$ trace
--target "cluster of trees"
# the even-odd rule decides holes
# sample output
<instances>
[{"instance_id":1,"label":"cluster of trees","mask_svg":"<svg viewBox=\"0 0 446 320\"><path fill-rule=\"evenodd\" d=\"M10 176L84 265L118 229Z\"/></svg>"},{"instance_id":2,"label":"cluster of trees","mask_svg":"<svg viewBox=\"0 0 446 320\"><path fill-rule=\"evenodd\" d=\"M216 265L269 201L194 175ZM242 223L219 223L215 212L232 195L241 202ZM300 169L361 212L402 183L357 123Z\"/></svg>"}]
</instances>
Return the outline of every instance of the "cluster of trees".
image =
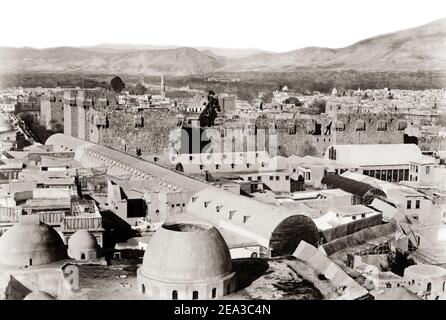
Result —
<instances>
[{"instance_id":1,"label":"cluster of trees","mask_svg":"<svg viewBox=\"0 0 446 320\"><path fill-rule=\"evenodd\" d=\"M209 127L213 126L217 117L217 112L221 112L221 106L220 108L218 97L215 97L215 92L211 90L210 90L207 98L208 102L205 108L202 112L199 117L200 127Z\"/></svg>"},{"instance_id":2,"label":"cluster of trees","mask_svg":"<svg viewBox=\"0 0 446 320\"><path fill-rule=\"evenodd\" d=\"M296 106L302 106L302 102L300 102L298 98L294 97L290 97L286 99L283 102L286 104L294 104Z\"/></svg>"},{"instance_id":3,"label":"cluster of trees","mask_svg":"<svg viewBox=\"0 0 446 320\"><path fill-rule=\"evenodd\" d=\"M129 87L129 93L133 95L140 95L149 94L150 92L147 87L146 87L140 83L137 84L133 86Z\"/></svg>"},{"instance_id":4,"label":"cluster of trees","mask_svg":"<svg viewBox=\"0 0 446 320\"><path fill-rule=\"evenodd\" d=\"M23 148L28 146L32 144L27 140L22 132L17 132L16 135L16 143L15 148L20 151L24 149Z\"/></svg>"},{"instance_id":5,"label":"cluster of trees","mask_svg":"<svg viewBox=\"0 0 446 320\"><path fill-rule=\"evenodd\" d=\"M314 109L318 110L318 113L324 113L326 109L326 100L324 99L314 99L309 105L309 107Z\"/></svg>"},{"instance_id":6,"label":"cluster of trees","mask_svg":"<svg viewBox=\"0 0 446 320\"><path fill-rule=\"evenodd\" d=\"M115 76L117 77L112 78L110 82L110 89L117 93L119 93L125 88L125 84L119 76Z\"/></svg>"}]
</instances>

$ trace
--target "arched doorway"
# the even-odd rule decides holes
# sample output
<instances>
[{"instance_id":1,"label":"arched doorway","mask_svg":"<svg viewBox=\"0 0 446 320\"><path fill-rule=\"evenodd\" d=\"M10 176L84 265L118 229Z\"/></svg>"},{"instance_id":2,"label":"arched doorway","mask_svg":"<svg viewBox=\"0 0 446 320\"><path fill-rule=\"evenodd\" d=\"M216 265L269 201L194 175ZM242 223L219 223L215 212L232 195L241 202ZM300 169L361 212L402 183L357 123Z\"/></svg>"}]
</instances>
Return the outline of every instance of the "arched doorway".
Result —
<instances>
[{"instance_id":1,"label":"arched doorway","mask_svg":"<svg viewBox=\"0 0 446 320\"><path fill-rule=\"evenodd\" d=\"M178 300L178 291L177 290L173 290L172 293L172 300Z\"/></svg>"},{"instance_id":2,"label":"arched doorway","mask_svg":"<svg viewBox=\"0 0 446 320\"><path fill-rule=\"evenodd\" d=\"M141 293L144 294L145 294L145 286L143 283L141 286Z\"/></svg>"},{"instance_id":3,"label":"arched doorway","mask_svg":"<svg viewBox=\"0 0 446 320\"><path fill-rule=\"evenodd\" d=\"M85 258L86 258L84 253L82 253L81 256L81 260L85 260Z\"/></svg>"},{"instance_id":4,"label":"arched doorway","mask_svg":"<svg viewBox=\"0 0 446 320\"><path fill-rule=\"evenodd\" d=\"M432 285L430 281L427 285L427 292L430 293L432 289Z\"/></svg>"},{"instance_id":5,"label":"arched doorway","mask_svg":"<svg viewBox=\"0 0 446 320\"><path fill-rule=\"evenodd\" d=\"M193 300L198 300L199 296L198 291L193 291L193 298L192 296Z\"/></svg>"},{"instance_id":6,"label":"arched doorway","mask_svg":"<svg viewBox=\"0 0 446 320\"><path fill-rule=\"evenodd\" d=\"M181 163L178 163L175 168L175 170L180 172L184 172L184 169Z\"/></svg>"}]
</instances>

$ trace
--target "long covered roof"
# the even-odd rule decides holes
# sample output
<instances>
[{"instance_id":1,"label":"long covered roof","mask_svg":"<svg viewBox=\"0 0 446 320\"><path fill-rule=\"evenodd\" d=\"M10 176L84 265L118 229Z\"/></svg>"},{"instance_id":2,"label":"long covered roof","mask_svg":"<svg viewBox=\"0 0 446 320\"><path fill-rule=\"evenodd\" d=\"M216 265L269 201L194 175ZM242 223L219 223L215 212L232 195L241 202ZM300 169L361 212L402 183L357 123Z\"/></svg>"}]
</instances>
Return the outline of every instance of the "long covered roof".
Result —
<instances>
[{"instance_id":1,"label":"long covered roof","mask_svg":"<svg viewBox=\"0 0 446 320\"><path fill-rule=\"evenodd\" d=\"M212 188L206 188L193 195L187 206L187 211L196 216L226 229L240 233L247 237L252 238L265 247L271 247L271 241L277 241L277 237L286 237L295 231L299 231L302 236L307 234L309 237L308 241L312 240L313 231L317 233L317 228L311 219L302 212L294 212L285 208L268 204L222 190L216 190ZM288 224L289 230L281 229ZM300 236L294 236L295 240Z\"/></svg>"},{"instance_id":2,"label":"long covered roof","mask_svg":"<svg viewBox=\"0 0 446 320\"><path fill-rule=\"evenodd\" d=\"M326 185L331 188L339 188L345 191L360 197L365 197L366 193L377 188L369 184L351 179L335 174L329 174L324 176L320 183Z\"/></svg>"},{"instance_id":3,"label":"long covered roof","mask_svg":"<svg viewBox=\"0 0 446 320\"><path fill-rule=\"evenodd\" d=\"M325 157L328 158L330 153L328 150L333 147L336 151L336 163L345 164L363 166L404 165L410 162L419 160L423 157L420 148L414 144L359 144L357 145L334 145L329 147L325 153Z\"/></svg>"},{"instance_id":4,"label":"long covered roof","mask_svg":"<svg viewBox=\"0 0 446 320\"><path fill-rule=\"evenodd\" d=\"M211 183L206 182L204 179L194 178L185 175L181 173L151 162L146 161L142 159L120 151L111 148L62 134L56 134L47 139L46 145L53 145L54 150L59 150L63 151L66 148L75 152L75 159L82 159L88 150L106 157L115 161L120 164L130 167L150 176L158 178L166 182L180 187L186 190L193 191L198 191L204 188L213 187ZM215 185L214 187L218 190Z\"/></svg>"}]
</instances>

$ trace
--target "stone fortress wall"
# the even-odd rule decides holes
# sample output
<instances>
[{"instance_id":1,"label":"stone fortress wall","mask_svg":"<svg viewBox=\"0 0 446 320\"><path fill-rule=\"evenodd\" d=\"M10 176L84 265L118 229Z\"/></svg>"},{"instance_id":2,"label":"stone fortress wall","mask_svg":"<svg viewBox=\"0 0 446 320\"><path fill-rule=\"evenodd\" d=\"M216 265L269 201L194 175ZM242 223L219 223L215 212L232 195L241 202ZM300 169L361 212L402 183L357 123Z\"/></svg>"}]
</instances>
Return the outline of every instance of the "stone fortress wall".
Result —
<instances>
[{"instance_id":1,"label":"stone fortress wall","mask_svg":"<svg viewBox=\"0 0 446 320\"><path fill-rule=\"evenodd\" d=\"M158 154L163 153L165 149L169 146L169 133L177 127L177 122L176 113L162 110L149 110L136 113L124 112L121 110L116 110L107 113L109 127L99 130L99 139L98 143L132 154L136 154L136 149L140 147L142 154Z\"/></svg>"},{"instance_id":2,"label":"stone fortress wall","mask_svg":"<svg viewBox=\"0 0 446 320\"><path fill-rule=\"evenodd\" d=\"M372 114L368 113L346 114L343 113L332 116L321 115L305 118L301 118L289 120L281 120L273 122L264 117L257 119L256 124L257 128L268 128L269 132L277 134L277 145L282 147L283 154L303 156L307 154L315 156L322 156L326 149L333 144L396 144L404 142L404 130L408 125L401 115L393 113L386 113Z\"/></svg>"},{"instance_id":3,"label":"stone fortress wall","mask_svg":"<svg viewBox=\"0 0 446 320\"><path fill-rule=\"evenodd\" d=\"M327 148L333 144L393 144L404 143L404 130L408 126L402 115L390 112L382 113L336 113L316 115L305 115L295 114L293 119L275 119L267 114L261 115L254 120L225 121L214 128L220 132L221 144L221 151L252 151L273 150L273 156L277 154L285 156L295 155L299 156L310 155L321 157ZM172 141L172 131L178 128L178 117L182 115L177 111L170 111L166 109L148 109L137 111L115 109L115 99L108 97L97 97L89 98L89 103L84 95L75 99L72 94L64 99L64 133L71 136L101 144L132 154L136 154L139 148L142 155L163 154L176 141ZM246 136L254 136L259 129L265 129L265 138L258 136L259 142L256 148L248 144ZM244 129L243 134L235 137L226 134L227 129ZM232 150L224 150L231 145L226 139L232 139L232 146L238 146Z\"/></svg>"}]
</instances>

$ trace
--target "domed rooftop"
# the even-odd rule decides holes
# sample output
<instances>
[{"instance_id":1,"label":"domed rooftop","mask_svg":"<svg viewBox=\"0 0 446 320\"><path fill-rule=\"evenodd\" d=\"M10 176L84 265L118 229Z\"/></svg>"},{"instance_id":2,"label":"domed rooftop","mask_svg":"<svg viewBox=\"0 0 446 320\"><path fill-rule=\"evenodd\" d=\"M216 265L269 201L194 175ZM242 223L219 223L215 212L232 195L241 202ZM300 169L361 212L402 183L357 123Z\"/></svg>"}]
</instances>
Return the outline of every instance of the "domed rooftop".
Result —
<instances>
[{"instance_id":1,"label":"domed rooftop","mask_svg":"<svg viewBox=\"0 0 446 320\"><path fill-rule=\"evenodd\" d=\"M58 233L51 227L45 224L39 222L39 215L33 215L31 216L22 216L20 222L9 229L0 237L0 265L15 266L19 266L40 265L49 263L63 259L66 252L64 243Z\"/></svg>"},{"instance_id":2,"label":"domed rooftop","mask_svg":"<svg viewBox=\"0 0 446 320\"><path fill-rule=\"evenodd\" d=\"M420 264L416 264L408 267L404 270L404 275L405 277L426 278L434 278L445 277L446 275L446 269L442 267L433 265Z\"/></svg>"},{"instance_id":3,"label":"domed rooftop","mask_svg":"<svg viewBox=\"0 0 446 320\"><path fill-rule=\"evenodd\" d=\"M68 241L68 245L69 249L74 250L94 250L99 248L99 246L95 237L89 231L84 229L85 230L80 230L76 232L70 237Z\"/></svg>"},{"instance_id":4,"label":"domed rooftop","mask_svg":"<svg viewBox=\"0 0 446 320\"><path fill-rule=\"evenodd\" d=\"M43 291L34 291L30 293L22 300L55 300L55 298L49 294Z\"/></svg>"},{"instance_id":5,"label":"domed rooftop","mask_svg":"<svg viewBox=\"0 0 446 320\"><path fill-rule=\"evenodd\" d=\"M158 230L148 244L144 257L141 273L147 277L162 281L179 283L196 282L202 280L215 278L232 272L232 263L228 247L221 234L215 227L208 225L185 223L166 223Z\"/></svg>"}]
</instances>

